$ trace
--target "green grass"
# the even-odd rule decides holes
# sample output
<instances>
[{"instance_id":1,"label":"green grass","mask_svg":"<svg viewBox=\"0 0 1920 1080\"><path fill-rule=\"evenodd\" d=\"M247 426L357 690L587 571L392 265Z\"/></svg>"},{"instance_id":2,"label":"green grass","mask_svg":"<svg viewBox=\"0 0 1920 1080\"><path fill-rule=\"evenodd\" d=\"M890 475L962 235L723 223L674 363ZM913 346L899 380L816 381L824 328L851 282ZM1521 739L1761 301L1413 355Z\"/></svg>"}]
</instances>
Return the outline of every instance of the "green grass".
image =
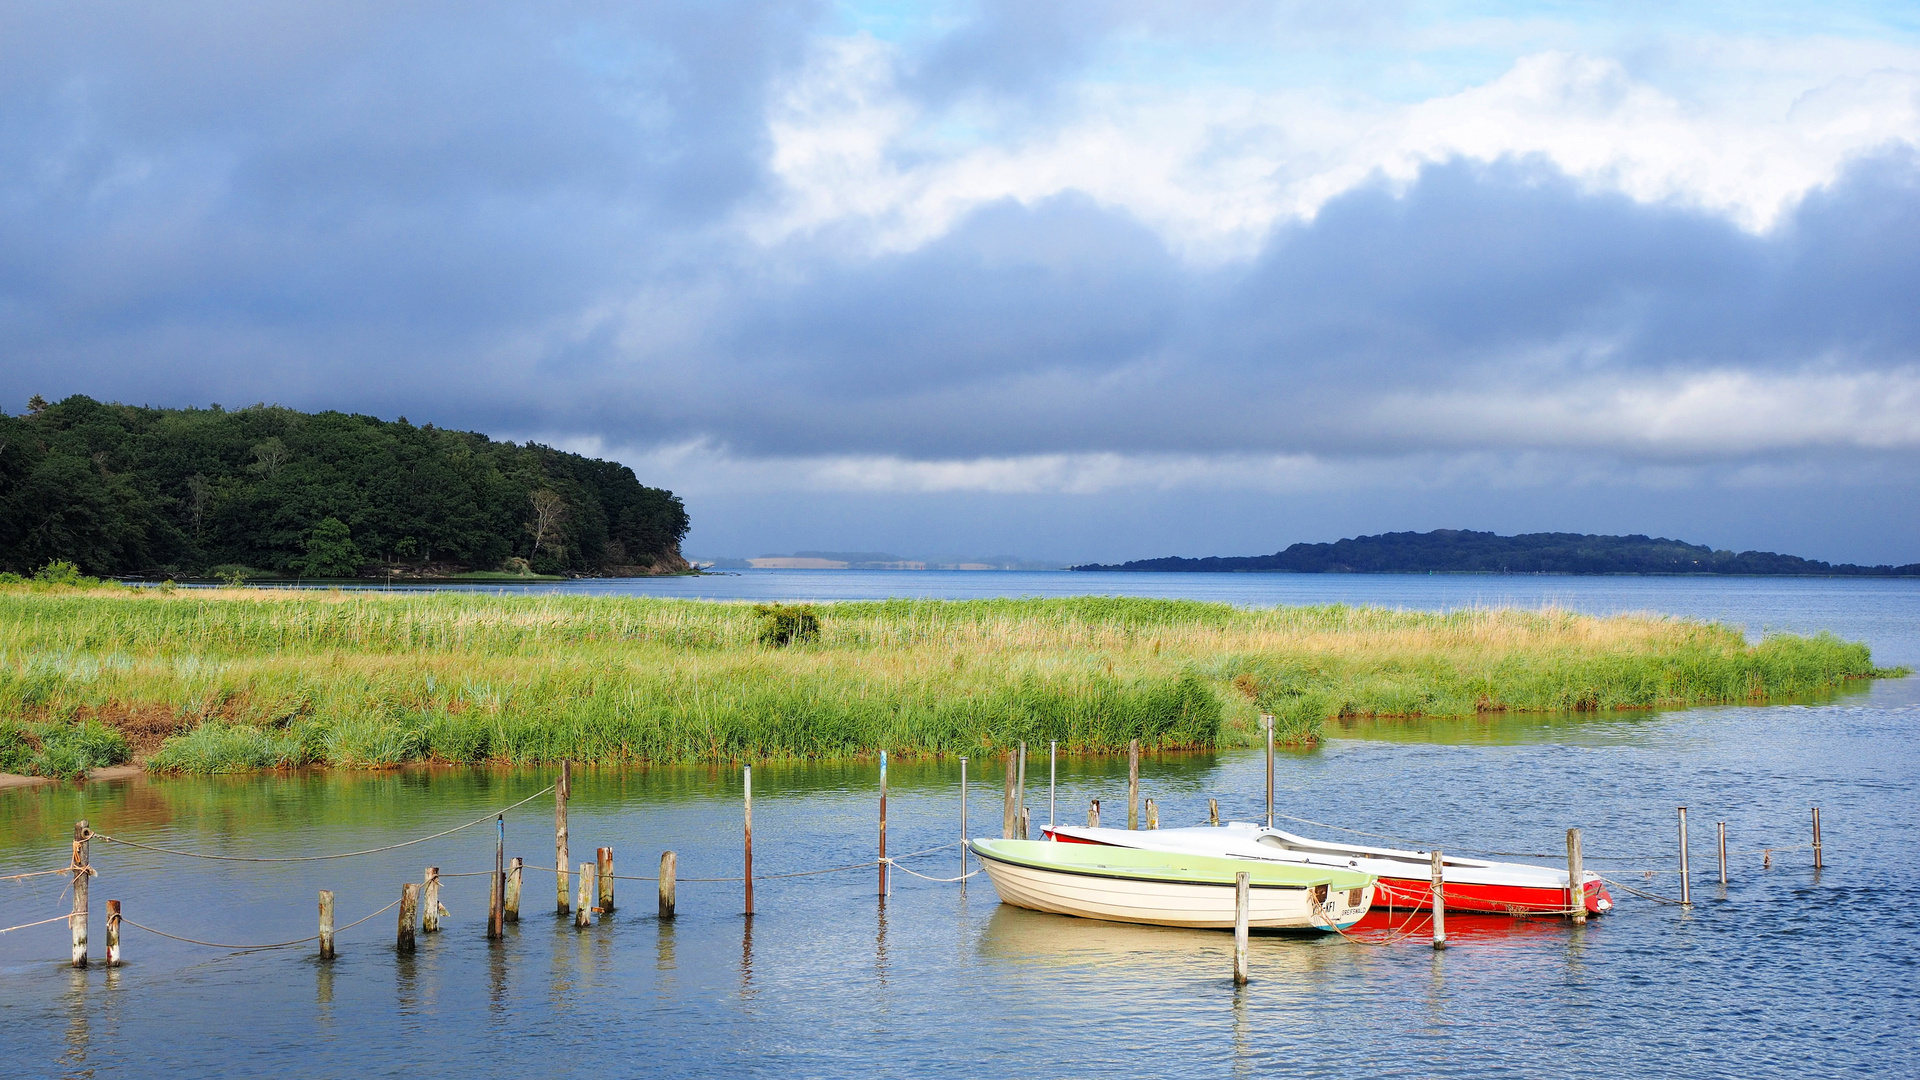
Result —
<instances>
[{"instance_id":1,"label":"green grass","mask_svg":"<svg viewBox=\"0 0 1920 1080\"><path fill-rule=\"evenodd\" d=\"M564 758L602 762L841 757L874 753L979 753L1057 738L1070 751L1112 752L1136 737L1149 749L1252 744L1262 710L1279 716L1284 741L1311 742L1330 718L1640 709L1817 695L1875 673L1867 648L1830 637L1777 636L1750 647L1736 628L1654 616L1586 617L1559 611L1472 610L1443 614L1332 606L1248 610L1195 602L1093 597L1049 600L903 601L817 605L819 635L778 648L752 605L654 599L250 590L129 590L0 586L0 717L35 723L115 723L175 734L140 748L151 770L216 772L317 764L380 769L418 760L531 764Z\"/></svg>"}]
</instances>

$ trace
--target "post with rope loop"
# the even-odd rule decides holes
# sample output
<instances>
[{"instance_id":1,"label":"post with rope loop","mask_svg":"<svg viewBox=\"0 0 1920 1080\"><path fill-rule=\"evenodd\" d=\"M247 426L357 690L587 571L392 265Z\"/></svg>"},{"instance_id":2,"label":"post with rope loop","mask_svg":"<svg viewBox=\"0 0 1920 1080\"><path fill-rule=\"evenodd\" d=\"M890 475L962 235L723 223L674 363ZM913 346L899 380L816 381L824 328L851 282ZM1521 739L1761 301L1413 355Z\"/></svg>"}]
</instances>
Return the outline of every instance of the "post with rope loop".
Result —
<instances>
[{"instance_id":1,"label":"post with rope loop","mask_svg":"<svg viewBox=\"0 0 1920 1080\"><path fill-rule=\"evenodd\" d=\"M584 862L579 865L578 903L574 915L574 926L578 929L590 927L593 912L594 888L597 868L597 864Z\"/></svg>"},{"instance_id":2,"label":"post with rope loop","mask_svg":"<svg viewBox=\"0 0 1920 1080\"><path fill-rule=\"evenodd\" d=\"M878 838L878 895L884 899L888 894L887 829L887 753L883 749L880 753L879 780L879 815Z\"/></svg>"},{"instance_id":3,"label":"post with rope loop","mask_svg":"<svg viewBox=\"0 0 1920 1080\"><path fill-rule=\"evenodd\" d=\"M121 931L121 900L108 900L106 904L107 916L106 920L107 940L107 966L111 968L120 966L122 962Z\"/></svg>"},{"instance_id":4,"label":"post with rope loop","mask_svg":"<svg viewBox=\"0 0 1920 1080\"><path fill-rule=\"evenodd\" d=\"M1435 950L1443 950L1447 948L1445 927L1444 862L1442 850L1435 848L1431 853L1431 881L1430 904L1432 916L1432 945Z\"/></svg>"},{"instance_id":5,"label":"post with rope loop","mask_svg":"<svg viewBox=\"0 0 1920 1080\"><path fill-rule=\"evenodd\" d=\"M72 913L69 918L72 944L71 964L75 969L88 967L89 879L91 875L89 849L90 830L86 819L76 821L73 832L72 859L71 863L73 900Z\"/></svg>"},{"instance_id":6,"label":"post with rope loop","mask_svg":"<svg viewBox=\"0 0 1920 1080\"><path fill-rule=\"evenodd\" d=\"M1568 828L1567 836L1568 882L1569 910L1575 923L1585 923L1588 917L1584 880L1581 832L1578 828Z\"/></svg>"},{"instance_id":7,"label":"post with rope loop","mask_svg":"<svg viewBox=\"0 0 1920 1080\"><path fill-rule=\"evenodd\" d=\"M497 818L496 856L492 875L489 879L489 904L487 937L490 941L504 938L505 877L504 856L504 813Z\"/></svg>"},{"instance_id":8,"label":"post with rope loop","mask_svg":"<svg viewBox=\"0 0 1920 1080\"><path fill-rule=\"evenodd\" d=\"M570 794L571 760L563 760L560 764L560 771L555 786L556 914L562 916L569 914L569 861L567 805Z\"/></svg>"},{"instance_id":9,"label":"post with rope loop","mask_svg":"<svg viewBox=\"0 0 1920 1080\"><path fill-rule=\"evenodd\" d=\"M615 897L613 847L598 847L596 854L598 893L597 908L602 915L614 913L615 908Z\"/></svg>"},{"instance_id":10,"label":"post with rope loop","mask_svg":"<svg viewBox=\"0 0 1920 1080\"><path fill-rule=\"evenodd\" d=\"M1245 985L1249 980L1248 950L1250 906L1250 872L1240 871L1235 874L1234 970L1233 977L1235 985Z\"/></svg>"},{"instance_id":11,"label":"post with rope loop","mask_svg":"<svg viewBox=\"0 0 1920 1080\"><path fill-rule=\"evenodd\" d=\"M318 941L319 959L329 961L335 958L335 947L334 936L335 928L334 905L334 893L330 890L320 890L318 894Z\"/></svg>"},{"instance_id":12,"label":"post with rope loop","mask_svg":"<svg viewBox=\"0 0 1920 1080\"><path fill-rule=\"evenodd\" d=\"M1128 830L1137 830L1139 826L1139 739L1130 739L1129 750L1128 793Z\"/></svg>"},{"instance_id":13,"label":"post with rope loop","mask_svg":"<svg viewBox=\"0 0 1920 1080\"><path fill-rule=\"evenodd\" d=\"M440 879L438 867L427 867L424 872L423 881L422 914L421 933L437 933L440 929L440 914L443 909L440 900Z\"/></svg>"}]
</instances>

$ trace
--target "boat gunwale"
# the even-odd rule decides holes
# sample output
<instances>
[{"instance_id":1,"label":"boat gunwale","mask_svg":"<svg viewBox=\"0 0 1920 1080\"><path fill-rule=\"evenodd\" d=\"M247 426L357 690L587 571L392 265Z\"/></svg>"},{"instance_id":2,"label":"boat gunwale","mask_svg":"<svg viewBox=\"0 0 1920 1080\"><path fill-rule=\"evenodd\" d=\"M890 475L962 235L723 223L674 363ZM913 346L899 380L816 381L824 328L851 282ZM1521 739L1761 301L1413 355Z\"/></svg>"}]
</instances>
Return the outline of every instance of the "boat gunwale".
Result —
<instances>
[{"instance_id":1,"label":"boat gunwale","mask_svg":"<svg viewBox=\"0 0 1920 1080\"><path fill-rule=\"evenodd\" d=\"M1037 871L1115 880L1138 881L1156 884L1232 889L1237 887L1233 881L1202 880L1157 877L1121 872L1104 873L1088 870L1068 868L1053 864L1032 862L993 853L978 846L979 841L968 841L969 847L981 859ZM1333 876L1323 876L1300 883L1261 883L1250 879L1249 888L1273 891L1307 891L1322 885L1333 888ZM1378 876L1346 869L1340 873L1368 878L1368 885L1378 886ZM1122 871L1126 868L1107 868ZM1123 848L1119 850L1146 850Z\"/></svg>"}]
</instances>

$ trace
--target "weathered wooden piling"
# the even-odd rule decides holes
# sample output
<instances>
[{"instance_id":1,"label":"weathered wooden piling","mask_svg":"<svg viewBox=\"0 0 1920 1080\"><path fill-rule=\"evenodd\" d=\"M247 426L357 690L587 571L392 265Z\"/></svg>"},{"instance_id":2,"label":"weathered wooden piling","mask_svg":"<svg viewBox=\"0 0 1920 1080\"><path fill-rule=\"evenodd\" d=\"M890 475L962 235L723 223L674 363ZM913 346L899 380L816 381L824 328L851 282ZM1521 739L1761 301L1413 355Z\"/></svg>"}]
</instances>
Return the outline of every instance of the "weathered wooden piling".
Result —
<instances>
[{"instance_id":1,"label":"weathered wooden piling","mask_svg":"<svg viewBox=\"0 0 1920 1080\"><path fill-rule=\"evenodd\" d=\"M1447 946L1445 925L1444 872L1444 862L1442 850L1435 848L1431 853L1431 873L1430 902L1432 933L1432 947L1436 950L1444 950Z\"/></svg>"},{"instance_id":2,"label":"weathered wooden piling","mask_svg":"<svg viewBox=\"0 0 1920 1080\"><path fill-rule=\"evenodd\" d=\"M1005 839L1015 838L1017 807L1015 784L1017 767L1012 750L1006 755L1006 773L1003 797L1003 830L1001 836Z\"/></svg>"},{"instance_id":3,"label":"weathered wooden piling","mask_svg":"<svg viewBox=\"0 0 1920 1080\"><path fill-rule=\"evenodd\" d=\"M959 759L960 769L960 873L963 877L967 871L969 834L968 825L968 758L962 755Z\"/></svg>"},{"instance_id":4,"label":"weathered wooden piling","mask_svg":"<svg viewBox=\"0 0 1920 1080\"><path fill-rule=\"evenodd\" d=\"M1216 827L1220 824L1217 798L1209 798L1208 802L1209 806L1209 824Z\"/></svg>"},{"instance_id":5,"label":"weathered wooden piling","mask_svg":"<svg viewBox=\"0 0 1920 1080\"><path fill-rule=\"evenodd\" d=\"M1722 886L1728 885L1727 856L1726 824L1724 821L1717 823L1717 835L1719 882Z\"/></svg>"},{"instance_id":6,"label":"weathered wooden piling","mask_svg":"<svg viewBox=\"0 0 1920 1080\"><path fill-rule=\"evenodd\" d=\"M609 846L597 848L596 855L598 891L598 909L603 915L611 913L615 910L613 849Z\"/></svg>"},{"instance_id":7,"label":"weathered wooden piling","mask_svg":"<svg viewBox=\"0 0 1920 1080\"><path fill-rule=\"evenodd\" d=\"M505 910L504 818L502 813L497 818L497 836L495 865L489 880L489 906L487 930L487 937L493 941L504 938Z\"/></svg>"},{"instance_id":8,"label":"weathered wooden piling","mask_svg":"<svg viewBox=\"0 0 1920 1080\"><path fill-rule=\"evenodd\" d=\"M424 872L423 884L421 933L437 933L440 928L440 880L438 867L427 867Z\"/></svg>"},{"instance_id":9,"label":"weathered wooden piling","mask_svg":"<svg viewBox=\"0 0 1920 1080\"><path fill-rule=\"evenodd\" d=\"M1030 825L1029 810L1027 807L1021 807L1018 825L1018 838L1024 840L1029 839L1029 829Z\"/></svg>"},{"instance_id":10,"label":"weathered wooden piling","mask_svg":"<svg viewBox=\"0 0 1920 1080\"><path fill-rule=\"evenodd\" d=\"M119 967L122 962L121 933L121 900L111 899L106 902L107 967Z\"/></svg>"},{"instance_id":11,"label":"weathered wooden piling","mask_svg":"<svg viewBox=\"0 0 1920 1080\"><path fill-rule=\"evenodd\" d=\"M1158 830L1159 824L1156 801L1149 797L1145 802L1146 829L1151 830Z\"/></svg>"},{"instance_id":12,"label":"weathered wooden piling","mask_svg":"<svg viewBox=\"0 0 1920 1080\"><path fill-rule=\"evenodd\" d=\"M570 795L571 760L563 760L560 764L560 770L555 787L555 830L556 914L564 916L570 912L569 884L569 858L567 806Z\"/></svg>"},{"instance_id":13,"label":"weathered wooden piling","mask_svg":"<svg viewBox=\"0 0 1920 1080\"><path fill-rule=\"evenodd\" d=\"M401 902L399 908L396 944L396 951L403 954L414 952L416 947L415 929L418 917L419 884L409 882L403 886Z\"/></svg>"},{"instance_id":14,"label":"weathered wooden piling","mask_svg":"<svg viewBox=\"0 0 1920 1080\"><path fill-rule=\"evenodd\" d=\"M1057 740L1050 740L1049 745L1049 823L1050 827L1056 824L1055 813L1056 808L1055 801L1057 782Z\"/></svg>"},{"instance_id":15,"label":"weathered wooden piling","mask_svg":"<svg viewBox=\"0 0 1920 1080\"><path fill-rule=\"evenodd\" d=\"M1248 944L1249 937L1250 897L1250 872L1240 870L1235 876L1234 971L1233 977L1235 985L1245 985L1249 980Z\"/></svg>"},{"instance_id":16,"label":"weathered wooden piling","mask_svg":"<svg viewBox=\"0 0 1920 1080\"><path fill-rule=\"evenodd\" d=\"M88 967L89 886L91 877L89 844L90 830L85 819L75 822L71 858L72 888L73 897L71 914L69 918L71 935L71 965L76 968Z\"/></svg>"},{"instance_id":17,"label":"weathered wooden piling","mask_svg":"<svg viewBox=\"0 0 1920 1080\"><path fill-rule=\"evenodd\" d=\"M1812 833L1813 837L1812 850L1815 869L1821 869L1824 865L1820 810L1817 806L1812 811Z\"/></svg>"},{"instance_id":18,"label":"weathered wooden piling","mask_svg":"<svg viewBox=\"0 0 1920 1080\"><path fill-rule=\"evenodd\" d=\"M1095 828L1100 826L1100 799L1090 799L1088 815L1088 828Z\"/></svg>"},{"instance_id":19,"label":"weathered wooden piling","mask_svg":"<svg viewBox=\"0 0 1920 1080\"><path fill-rule=\"evenodd\" d=\"M505 887L504 921L515 923L519 921L522 887L524 872L524 863L522 857L513 857L506 874Z\"/></svg>"},{"instance_id":20,"label":"weathered wooden piling","mask_svg":"<svg viewBox=\"0 0 1920 1080\"><path fill-rule=\"evenodd\" d=\"M594 890L597 868L595 863L579 863L578 900L574 914L574 924L576 928L590 927L593 911Z\"/></svg>"},{"instance_id":21,"label":"weathered wooden piling","mask_svg":"<svg viewBox=\"0 0 1920 1080\"><path fill-rule=\"evenodd\" d=\"M330 960L335 957L335 944L334 893L330 890L320 890L318 894L318 937L319 959Z\"/></svg>"},{"instance_id":22,"label":"weathered wooden piling","mask_svg":"<svg viewBox=\"0 0 1920 1080\"><path fill-rule=\"evenodd\" d=\"M1261 718L1265 732L1265 749L1266 783L1265 787L1266 803L1266 827L1270 829L1274 828L1275 814L1274 800L1275 772L1274 732L1275 718L1270 714L1262 714Z\"/></svg>"},{"instance_id":23,"label":"weathered wooden piling","mask_svg":"<svg viewBox=\"0 0 1920 1080\"><path fill-rule=\"evenodd\" d=\"M878 851L877 869L878 873L878 895L884 897L888 895L887 826L887 753L883 750L880 755Z\"/></svg>"},{"instance_id":24,"label":"weathered wooden piling","mask_svg":"<svg viewBox=\"0 0 1920 1080\"><path fill-rule=\"evenodd\" d=\"M1130 739L1129 752L1128 797L1128 830L1137 830L1139 826L1139 739Z\"/></svg>"},{"instance_id":25,"label":"weathered wooden piling","mask_svg":"<svg viewBox=\"0 0 1920 1080\"><path fill-rule=\"evenodd\" d=\"M1569 828L1566 835L1569 884L1569 911L1575 923L1584 923L1587 919L1586 897L1584 879L1581 831L1577 828Z\"/></svg>"},{"instance_id":26,"label":"weathered wooden piling","mask_svg":"<svg viewBox=\"0 0 1920 1080\"><path fill-rule=\"evenodd\" d=\"M1687 808L1683 806L1678 808L1678 832L1680 889L1682 906L1691 906L1690 891L1690 857L1688 841Z\"/></svg>"},{"instance_id":27,"label":"weathered wooden piling","mask_svg":"<svg viewBox=\"0 0 1920 1080\"><path fill-rule=\"evenodd\" d=\"M1019 759L1017 773L1015 797L1014 801L1016 808L1022 808L1026 806L1024 794L1027 757L1027 744L1022 740L1019 744Z\"/></svg>"},{"instance_id":28,"label":"weathered wooden piling","mask_svg":"<svg viewBox=\"0 0 1920 1080\"><path fill-rule=\"evenodd\" d=\"M674 852L666 851L661 855L658 879L658 916L662 919L670 919L675 917L676 901L677 858Z\"/></svg>"},{"instance_id":29,"label":"weathered wooden piling","mask_svg":"<svg viewBox=\"0 0 1920 1080\"><path fill-rule=\"evenodd\" d=\"M751 766L745 766L743 772L744 830L744 850L743 854L744 870L744 914L750 916L754 914L753 873L752 866L752 797Z\"/></svg>"}]
</instances>

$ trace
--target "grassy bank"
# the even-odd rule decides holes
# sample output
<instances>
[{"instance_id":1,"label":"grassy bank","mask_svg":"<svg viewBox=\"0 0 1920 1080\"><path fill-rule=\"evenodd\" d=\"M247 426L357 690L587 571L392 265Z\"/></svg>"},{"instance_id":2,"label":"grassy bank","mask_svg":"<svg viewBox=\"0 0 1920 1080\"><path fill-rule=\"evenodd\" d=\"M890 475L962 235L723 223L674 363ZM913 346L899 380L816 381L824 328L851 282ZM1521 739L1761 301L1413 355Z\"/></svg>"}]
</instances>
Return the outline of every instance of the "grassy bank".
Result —
<instances>
[{"instance_id":1,"label":"grassy bank","mask_svg":"<svg viewBox=\"0 0 1920 1080\"><path fill-rule=\"evenodd\" d=\"M750 605L671 600L218 590L142 590L0 587L0 752L13 745L15 762L83 741L91 758L112 757L113 738L156 770L216 772L310 764L381 768L411 761L650 761L856 755L874 751L983 753L1021 740L1108 752L1137 737L1149 748L1250 744L1262 710L1277 715L1286 740L1310 741L1329 717L1635 709L1810 695L1874 674L1867 648L1832 638L1776 636L1750 647L1735 628L1665 618L1490 610L1438 614L1340 606L1246 610L1194 602L1107 598L852 603L818 606L819 636L780 649L760 642L767 620Z\"/></svg>"}]
</instances>

